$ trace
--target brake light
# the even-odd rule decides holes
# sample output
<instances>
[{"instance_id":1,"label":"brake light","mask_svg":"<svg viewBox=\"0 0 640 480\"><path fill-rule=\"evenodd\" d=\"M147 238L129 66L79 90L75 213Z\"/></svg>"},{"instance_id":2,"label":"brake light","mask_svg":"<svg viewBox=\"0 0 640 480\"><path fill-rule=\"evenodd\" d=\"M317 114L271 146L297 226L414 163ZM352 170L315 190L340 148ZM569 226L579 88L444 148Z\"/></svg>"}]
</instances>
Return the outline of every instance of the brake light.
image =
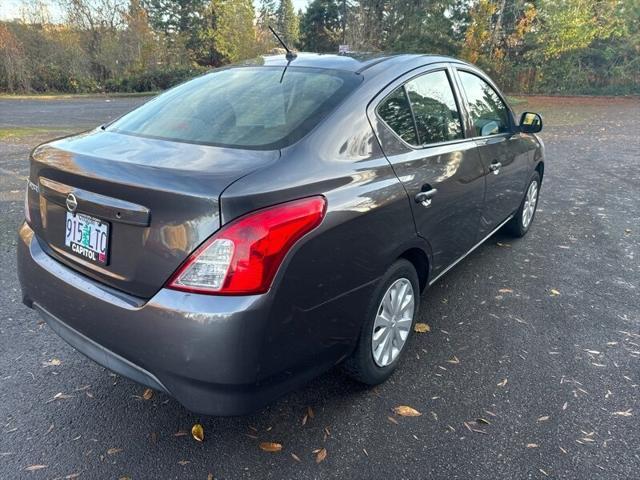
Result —
<instances>
[{"instance_id":1,"label":"brake light","mask_svg":"<svg viewBox=\"0 0 640 480\"><path fill-rule=\"evenodd\" d=\"M270 287L273 279L286 254L297 241L320 224L326 211L326 199L320 195L285 203L270 207L245 215L225 226L195 251L176 272L167 284L168 288L189 292L228 295L257 294L266 292Z\"/></svg>"}]
</instances>

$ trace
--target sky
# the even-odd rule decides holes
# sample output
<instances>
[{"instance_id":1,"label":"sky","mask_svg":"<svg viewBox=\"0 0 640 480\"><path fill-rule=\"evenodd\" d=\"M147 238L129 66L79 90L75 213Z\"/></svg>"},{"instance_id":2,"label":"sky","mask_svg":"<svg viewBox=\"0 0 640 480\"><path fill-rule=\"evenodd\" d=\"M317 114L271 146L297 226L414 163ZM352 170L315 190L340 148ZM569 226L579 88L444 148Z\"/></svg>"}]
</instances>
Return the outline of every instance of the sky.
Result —
<instances>
[{"instance_id":1,"label":"sky","mask_svg":"<svg viewBox=\"0 0 640 480\"><path fill-rule=\"evenodd\" d=\"M0 20L10 20L19 17L20 5L21 4L20 0L0 0ZM304 10L309 2L309 0L293 0L293 4L296 11L300 9ZM259 1L254 0L254 5L258 8Z\"/></svg>"}]
</instances>

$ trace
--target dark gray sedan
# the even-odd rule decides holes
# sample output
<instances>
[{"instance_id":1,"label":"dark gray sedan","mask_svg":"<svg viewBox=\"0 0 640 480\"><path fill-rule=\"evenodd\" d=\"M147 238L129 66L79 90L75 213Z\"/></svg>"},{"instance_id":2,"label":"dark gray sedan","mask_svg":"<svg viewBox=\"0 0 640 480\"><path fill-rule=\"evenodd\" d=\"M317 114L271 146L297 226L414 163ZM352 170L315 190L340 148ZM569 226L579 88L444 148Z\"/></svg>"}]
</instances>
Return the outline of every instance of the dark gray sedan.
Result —
<instances>
[{"instance_id":1,"label":"dark gray sedan","mask_svg":"<svg viewBox=\"0 0 640 480\"><path fill-rule=\"evenodd\" d=\"M25 201L25 221L19 230L18 263L24 303L40 312L54 331L81 352L111 370L174 396L190 410L217 415L242 414L256 409L339 363L362 383L377 384L388 378L401 361L412 333L421 293L501 227L523 237L533 221L544 170L544 147L536 134L543 126L539 114L526 112L517 124L504 97L488 77L470 64L446 57L413 55L367 57L301 54L291 61L282 55L214 71L172 89L112 123L83 134L46 143L33 151Z\"/></svg>"}]
</instances>

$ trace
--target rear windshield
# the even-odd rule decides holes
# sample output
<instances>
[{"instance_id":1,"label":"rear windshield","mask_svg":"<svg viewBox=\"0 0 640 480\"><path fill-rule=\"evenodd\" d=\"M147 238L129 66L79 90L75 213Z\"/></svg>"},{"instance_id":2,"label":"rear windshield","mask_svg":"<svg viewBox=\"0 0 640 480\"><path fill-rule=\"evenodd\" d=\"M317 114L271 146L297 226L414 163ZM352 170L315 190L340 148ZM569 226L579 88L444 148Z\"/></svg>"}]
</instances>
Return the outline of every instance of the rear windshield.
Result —
<instances>
[{"instance_id":1,"label":"rear windshield","mask_svg":"<svg viewBox=\"0 0 640 480\"><path fill-rule=\"evenodd\" d=\"M295 142L307 133L356 87L361 78L354 73L320 69L290 67L284 72L284 67L239 67L215 71L190 81L170 90L111 124L107 130L149 137L192 143L207 144L241 148L270 149L280 148Z\"/></svg>"}]
</instances>

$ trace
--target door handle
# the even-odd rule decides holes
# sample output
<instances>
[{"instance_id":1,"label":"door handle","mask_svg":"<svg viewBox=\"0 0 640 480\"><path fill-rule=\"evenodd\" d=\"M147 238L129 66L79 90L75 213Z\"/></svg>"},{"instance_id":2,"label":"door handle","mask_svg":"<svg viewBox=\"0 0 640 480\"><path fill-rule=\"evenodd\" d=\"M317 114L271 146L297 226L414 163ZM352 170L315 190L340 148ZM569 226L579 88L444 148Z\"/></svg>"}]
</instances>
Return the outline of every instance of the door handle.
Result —
<instances>
[{"instance_id":1,"label":"door handle","mask_svg":"<svg viewBox=\"0 0 640 480\"><path fill-rule=\"evenodd\" d=\"M495 161L490 164L489 169L494 175L498 175L501 167L503 167L502 166L501 162L500 162Z\"/></svg>"},{"instance_id":2,"label":"door handle","mask_svg":"<svg viewBox=\"0 0 640 480\"><path fill-rule=\"evenodd\" d=\"M427 191L419 192L415 197L415 201L420 204L424 207L430 207L433 197L437 194L437 189L433 188Z\"/></svg>"}]
</instances>

